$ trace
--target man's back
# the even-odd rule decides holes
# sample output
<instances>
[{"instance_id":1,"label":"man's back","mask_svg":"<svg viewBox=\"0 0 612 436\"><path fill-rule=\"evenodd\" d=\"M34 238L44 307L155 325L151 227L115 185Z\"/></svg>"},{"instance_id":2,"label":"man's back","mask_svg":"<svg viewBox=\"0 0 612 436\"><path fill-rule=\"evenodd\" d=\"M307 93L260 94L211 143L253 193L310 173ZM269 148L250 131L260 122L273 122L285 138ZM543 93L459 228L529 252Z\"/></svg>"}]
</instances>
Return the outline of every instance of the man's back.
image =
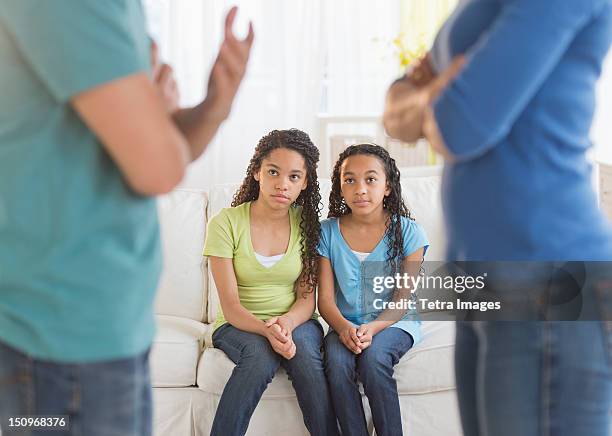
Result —
<instances>
[{"instance_id":1,"label":"man's back","mask_svg":"<svg viewBox=\"0 0 612 436\"><path fill-rule=\"evenodd\" d=\"M0 9L0 84L3 94L0 103L0 274L0 340L35 357L60 361L88 361L132 356L143 351L150 345L153 334L152 304L160 267L158 226L154 199L137 195L127 185L114 161L70 105L70 99L81 91L149 68L149 44L139 1L111 2L59 2L5 1Z\"/></svg>"}]
</instances>

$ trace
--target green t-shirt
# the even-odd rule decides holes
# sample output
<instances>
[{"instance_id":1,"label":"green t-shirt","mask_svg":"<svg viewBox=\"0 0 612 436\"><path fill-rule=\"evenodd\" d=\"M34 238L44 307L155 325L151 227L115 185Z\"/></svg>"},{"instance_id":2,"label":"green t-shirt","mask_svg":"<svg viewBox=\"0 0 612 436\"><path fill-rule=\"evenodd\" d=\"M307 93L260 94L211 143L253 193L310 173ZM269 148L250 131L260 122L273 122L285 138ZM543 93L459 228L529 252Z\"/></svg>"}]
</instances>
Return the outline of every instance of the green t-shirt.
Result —
<instances>
[{"instance_id":1,"label":"green t-shirt","mask_svg":"<svg viewBox=\"0 0 612 436\"><path fill-rule=\"evenodd\" d=\"M225 208L209 221L203 255L233 259L233 265L236 277L241 305L259 319L264 320L287 313L297 298L294 286L302 271L301 252L301 207L293 207L289 209L291 233L287 251L278 262L269 268L264 267L255 256L250 233L250 201L233 208ZM226 322L220 306L214 328L215 330Z\"/></svg>"},{"instance_id":2,"label":"green t-shirt","mask_svg":"<svg viewBox=\"0 0 612 436\"><path fill-rule=\"evenodd\" d=\"M130 74L149 70L150 52L140 0L0 0L0 341L38 358L66 362L82 362L133 356L150 346L154 332L153 303L160 267L158 224L154 199L137 195L126 185L118 168L91 130L84 124L70 104L69 99L79 92Z\"/></svg>"}]
</instances>

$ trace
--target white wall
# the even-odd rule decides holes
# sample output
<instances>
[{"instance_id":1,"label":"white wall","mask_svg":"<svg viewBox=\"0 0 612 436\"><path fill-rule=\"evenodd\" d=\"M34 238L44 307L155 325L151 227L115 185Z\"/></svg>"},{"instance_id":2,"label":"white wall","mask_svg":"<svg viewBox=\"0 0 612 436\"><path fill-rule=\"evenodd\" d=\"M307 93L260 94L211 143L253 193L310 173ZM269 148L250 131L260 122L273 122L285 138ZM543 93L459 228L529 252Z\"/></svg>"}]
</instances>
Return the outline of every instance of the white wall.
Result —
<instances>
[{"instance_id":1,"label":"white wall","mask_svg":"<svg viewBox=\"0 0 612 436\"><path fill-rule=\"evenodd\" d=\"M231 4L239 4L241 21L248 17L255 22L256 38L247 76L241 88L231 116L214 140L205 157L192 165L183 185L189 187L203 187L215 183L237 182L241 180L253 149L259 138L270 130L296 127L307 131L316 143L317 137L317 112L327 112L333 115L379 114L382 110L385 88L398 73L398 62L391 43L400 30L400 0L389 0L380 3L367 0L337 0L327 2L311 0L219 0L212 1L189 0L145 0L152 35L158 39L163 58L175 67L184 105L190 105L198 101L204 94L208 72L219 46L224 14ZM607 59L597 93L597 107L592 135L594 146L591 158L612 163L612 54Z\"/></svg>"},{"instance_id":2,"label":"white wall","mask_svg":"<svg viewBox=\"0 0 612 436\"><path fill-rule=\"evenodd\" d=\"M253 19L256 35L246 77L241 86L230 117L224 124L203 158L192 164L181 186L200 188L219 183L233 183L241 181L254 148L260 138L273 129L299 128L310 134L315 144L317 139L317 115L321 112L349 115L382 111L385 89L398 74L398 62L391 43L400 30L399 0L386 0L380 3L369 0L290 0L216 0L212 1L190 0L145 0L150 32L158 41L163 59L174 66L180 87L182 104L191 105L201 98L206 85L205 81L219 45L224 15L232 4L239 5L238 18Z\"/></svg>"},{"instance_id":3,"label":"white wall","mask_svg":"<svg viewBox=\"0 0 612 436\"><path fill-rule=\"evenodd\" d=\"M597 91L597 108L593 128L591 134L594 145L594 159L600 161L612 164L612 54L609 53L607 57Z\"/></svg>"}]
</instances>

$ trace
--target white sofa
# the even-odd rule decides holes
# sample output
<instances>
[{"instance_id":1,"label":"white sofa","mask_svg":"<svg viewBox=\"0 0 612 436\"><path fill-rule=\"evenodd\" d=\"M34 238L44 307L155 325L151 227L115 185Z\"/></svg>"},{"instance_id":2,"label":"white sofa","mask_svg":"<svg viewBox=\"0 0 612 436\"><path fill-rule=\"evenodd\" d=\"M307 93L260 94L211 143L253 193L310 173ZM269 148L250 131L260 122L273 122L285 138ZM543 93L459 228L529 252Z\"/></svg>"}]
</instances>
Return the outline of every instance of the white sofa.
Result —
<instances>
[{"instance_id":1,"label":"white sofa","mask_svg":"<svg viewBox=\"0 0 612 436\"><path fill-rule=\"evenodd\" d=\"M159 206L165 263L156 305L158 331L151 353L151 370L154 405L154 432L156 436L208 435L222 391L234 365L221 351L212 347L211 334L218 307L218 299L214 283L208 272L206 259L201 256L207 219L229 205L236 186L215 186L206 191L180 189L160 199ZM454 323L441 321L423 321L423 340L405 355L396 367L395 374L398 383L404 434L414 436L460 436L461 432L456 397L453 364L454 342ZM431 245L426 260L442 260L445 242L439 200L440 168L430 167L402 171L402 187L407 204L419 223L426 229ZM247 435L308 435L292 386L285 372L281 368L265 392L251 420ZM330 186L329 180L320 180L323 202L327 203ZM370 410L364 397L366 413Z\"/></svg>"}]
</instances>

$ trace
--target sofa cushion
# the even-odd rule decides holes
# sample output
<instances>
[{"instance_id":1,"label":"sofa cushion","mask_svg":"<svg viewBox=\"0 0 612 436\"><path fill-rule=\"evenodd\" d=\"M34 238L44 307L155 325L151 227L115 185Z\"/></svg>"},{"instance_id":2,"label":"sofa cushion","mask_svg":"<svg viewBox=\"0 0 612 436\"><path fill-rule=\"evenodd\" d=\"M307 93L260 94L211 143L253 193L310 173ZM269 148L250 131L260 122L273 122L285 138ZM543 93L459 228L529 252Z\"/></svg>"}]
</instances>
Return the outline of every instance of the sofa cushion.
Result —
<instances>
[{"instance_id":1,"label":"sofa cushion","mask_svg":"<svg viewBox=\"0 0 612 436\"><path fill-rule=\"evenodd\" d=\"M417 222L423 227L428 238L430 246L426 255L426 261L441 261L445 259L446 247L446 242L441 202L440 186L441 180L441 175L434 172L441 170L433 167L431 171L435 174L418 176L404 177L405 170L402 173L402 194L406 205Z\"/></svg>"},{"instance_id":2,"label":"sofa cushion","mask_svg":"<svg viewBox=\"0 0 612 436\"><path fill-rule=\"evenodd\" d=\"M398 393L402 395L419 394L453 389L455 385L453 371L454 345L454 322L445 322L429 321L422 324L423 340L403 357L395 368L395 376L398 386ZM205 348L198 365L197 384L200 389L212 394L221 395L235 365L221 350L214 348ZM264 393L262 398L278 398L295 397L295 392L284 369L280 368L273 380Z\"/></svg>"},{"instance_id":3,"label":"sofa cushion","mask_svg":"<svg viewBox=\"0 0 612 436\"><path fill-rule=\"evenodd\" d=\"M203 345L203 339L210 327L209 325L190 319L164 315L157 315L157 333L152 346L150 358L151 372L151 379L153 387L179 387L196 385L196 370L199 358Z\"/></svg>"},{"instance_id":4,"label":"sofa cushion","mask_svg":"<svg viewBox=\"0 0 612 436\"><path fill-rule=\"evenodd\" d=\"M221 394L232 372L235 365L225 354L224 352L216 348L205 348L198 365L197 384L200 389L208 393L219 395ZM281 367L278 371L273 380L268 386L263 395L262 399L291 398L295 397L295 392L291 383L285 370Z\"/></svg>"},{"instance_id":5,"label":"sofa cushion","mask_svg":"<svg viewBox=\"0 0 612 436\"><path fill-rule=\"evenodd\" d=\"M448 321L423 321L421 325L422 341L413 347L400 361L395 368L395 377L397 381L399 395L410 394L418 394L455 389L454 364L455 323Z\"/></svg>"},{"instance_id":6,"label":"sofa cushion","mask_svg":"<svg viewBox=\"0 0 612 436\"><path fill-rule=\"evenodd\" d=\"M205 235L207 196L203 191L179 189L167 195L160 197L158 203L164 264L157 295L155 310L157 314L179 316L199 321L206 321L207 290L207 271L202 252Z\"/></svg>"}]
</instances>

